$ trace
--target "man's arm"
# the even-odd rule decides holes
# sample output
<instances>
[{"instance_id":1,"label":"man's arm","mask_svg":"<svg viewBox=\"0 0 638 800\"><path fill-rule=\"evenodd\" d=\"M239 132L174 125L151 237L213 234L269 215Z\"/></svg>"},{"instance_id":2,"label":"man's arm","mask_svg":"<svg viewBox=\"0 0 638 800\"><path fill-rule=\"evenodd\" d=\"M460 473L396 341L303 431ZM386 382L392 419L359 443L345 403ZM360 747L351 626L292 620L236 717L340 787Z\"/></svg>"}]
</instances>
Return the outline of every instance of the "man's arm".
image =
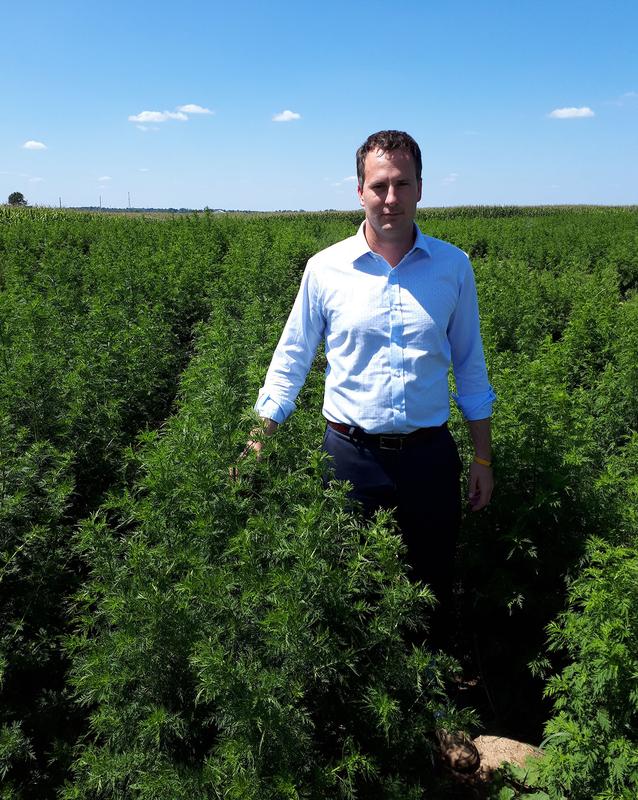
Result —
<instances>
[{"instance_id":1,"label":"man's arm","mask_svg":"<svg viewBox=\"0 0 638 800\"><path fill-rule=\"evenodd\" d=\"M252 429L240 459L253 452L260 458L264 437L272 436L277 428L295 409L295 399L305 380L317 347L324 333L325 325L313 280L309 263L305 269L295 301L270 364L265 382L254 408L261 418L261 423ZM231 477L237 478L237 467L231 467Z\"/></svg>"},{"instance_id":2,"label":"man's arm","mask_svg":"<svg viewBox=\"0 0 638 800\"><path fill-rule=\"evenodd\" d=\"M473 511L477 511L487 506L490 500L494 483L491 462L491 417L468 421L468 426L474 449L475 456L470 467L468 485L469 501Z\"/></svg>"},{"instance_id":3,"label":"man's arm","mask_svg":"<svg viewBox=\"0 0 638 800\"><path fill-rule=\"evenodd\" d=\"M453 367L457 386L457 393L454 398L467 422L474 447L475 456L470 467L468 485L469 501L473 511L478 511L489 503L493 487L493 476L491 466L491 421L492 405L495 395L488 379L481 339L477 296L473 272L468 260L459 295L459 301L450 323L448 334L451 346Z\"/></svg>"},{"instance_id":4,"label":"man's arm","mask_svg":"<svg viewBox=\"0 0 638 800\"><path fill-rule=\"evenodd\" d=\"M259 416L281 424L295 410L295 400L306 378L319 343L324 336L325 324L317 283L311 266L312 258L304 272L296 298L273 356L265 380L254 408Z\"/></svg>"}]
</instances>

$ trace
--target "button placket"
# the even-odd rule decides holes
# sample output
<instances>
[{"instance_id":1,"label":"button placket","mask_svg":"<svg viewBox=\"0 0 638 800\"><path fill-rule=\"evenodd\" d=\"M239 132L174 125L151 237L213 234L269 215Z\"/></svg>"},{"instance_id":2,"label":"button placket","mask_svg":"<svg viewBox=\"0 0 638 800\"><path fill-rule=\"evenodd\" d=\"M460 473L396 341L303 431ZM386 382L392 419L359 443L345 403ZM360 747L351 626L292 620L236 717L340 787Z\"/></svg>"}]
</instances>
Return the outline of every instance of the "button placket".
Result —
<instances>
[{"instance_id":1,"label":"button placket","mask_svg":"<svg viewBox=\"0 0 638 800\"><path fill-rule=\"evenodd\" d=\"M401 311L400 285L398 278L398 272L395 267L389 275L388 282L390 305L390 375L392 398L392 422L393 429L401 428L405 422L405 389L403 383L403 323Z\"/></svg>"}]
</instances>

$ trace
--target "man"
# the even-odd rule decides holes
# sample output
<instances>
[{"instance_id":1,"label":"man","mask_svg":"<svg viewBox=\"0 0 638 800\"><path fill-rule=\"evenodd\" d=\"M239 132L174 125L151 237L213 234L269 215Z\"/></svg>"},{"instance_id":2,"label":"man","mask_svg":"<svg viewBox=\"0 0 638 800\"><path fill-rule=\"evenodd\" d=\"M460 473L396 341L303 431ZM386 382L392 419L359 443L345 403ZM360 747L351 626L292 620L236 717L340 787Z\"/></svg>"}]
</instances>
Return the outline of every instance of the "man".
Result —
<instances>
[{"instance_id":1,"label":"man","mask_svg":"<svg viewBox=\"0 0 638 800\"><path fill-rule=\"evenodd\" d=\"M400 131L382 131L370 136L357 152L358 196L366 216L357 234L322 251L309 260L295 302L254 408L264 420L264 432L270 436L295 408L294 401L306 377L319 342L325 338L327 365L323 413L328 421L323 446L331 458L335 478L352 482L352 495L369 515L379 508L395 508L398 526L406 543L412 577L430 583L444 611L451 607L454 553L461 512L460 458L446 424L449 414L448 371L452 363L457 387L456 401L468 423L475 453L469 472L469 501L474 512L489 504L493 486L491 466L490 417L494 394L488 381L481 342L475 284L468 256L452 245L422 234L413 220L422 190L420 149L412 137ZM250 440L247 449L262 450L260 441Z\"/></svg>"}]
</instances>

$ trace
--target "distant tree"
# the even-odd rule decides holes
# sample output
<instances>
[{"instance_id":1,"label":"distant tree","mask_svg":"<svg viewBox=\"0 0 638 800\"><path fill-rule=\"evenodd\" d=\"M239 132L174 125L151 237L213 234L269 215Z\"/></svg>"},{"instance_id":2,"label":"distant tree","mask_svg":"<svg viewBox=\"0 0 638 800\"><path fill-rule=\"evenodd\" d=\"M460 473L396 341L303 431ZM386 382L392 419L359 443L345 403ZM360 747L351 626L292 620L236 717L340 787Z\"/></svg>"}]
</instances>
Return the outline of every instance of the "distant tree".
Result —
<instances>
[{"instance_id":1,"label":"distant tree","mask_svg":"<svg viewBox=\"0 0 638 800\"><path fill-rule=\"evenodd\" d=\"M27 202L24 196L21 192L15 192L11 193L8 198L8 204L14 206L26 206Z\"/></svg>"}]
</instances>

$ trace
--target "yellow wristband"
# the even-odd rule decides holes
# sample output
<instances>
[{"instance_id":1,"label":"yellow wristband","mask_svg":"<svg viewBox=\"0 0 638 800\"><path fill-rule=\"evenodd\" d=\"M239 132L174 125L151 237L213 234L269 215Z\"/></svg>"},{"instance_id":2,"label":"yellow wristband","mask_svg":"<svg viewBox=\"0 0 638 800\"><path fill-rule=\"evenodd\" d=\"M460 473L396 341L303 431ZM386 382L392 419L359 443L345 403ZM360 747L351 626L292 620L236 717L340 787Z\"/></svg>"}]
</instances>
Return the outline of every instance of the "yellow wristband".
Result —
<instances>
[{"instance_id":1,"label":"yellow wristband","mask_svg":"<svg viewBox=\"0 0 638 800\"><path fill-rule=\"evenodd\" d=\"M491 467L492 463L490 460L486 460L476 455L474 457L474 462L487 467Z\"/></svg>"}]
</instances>

